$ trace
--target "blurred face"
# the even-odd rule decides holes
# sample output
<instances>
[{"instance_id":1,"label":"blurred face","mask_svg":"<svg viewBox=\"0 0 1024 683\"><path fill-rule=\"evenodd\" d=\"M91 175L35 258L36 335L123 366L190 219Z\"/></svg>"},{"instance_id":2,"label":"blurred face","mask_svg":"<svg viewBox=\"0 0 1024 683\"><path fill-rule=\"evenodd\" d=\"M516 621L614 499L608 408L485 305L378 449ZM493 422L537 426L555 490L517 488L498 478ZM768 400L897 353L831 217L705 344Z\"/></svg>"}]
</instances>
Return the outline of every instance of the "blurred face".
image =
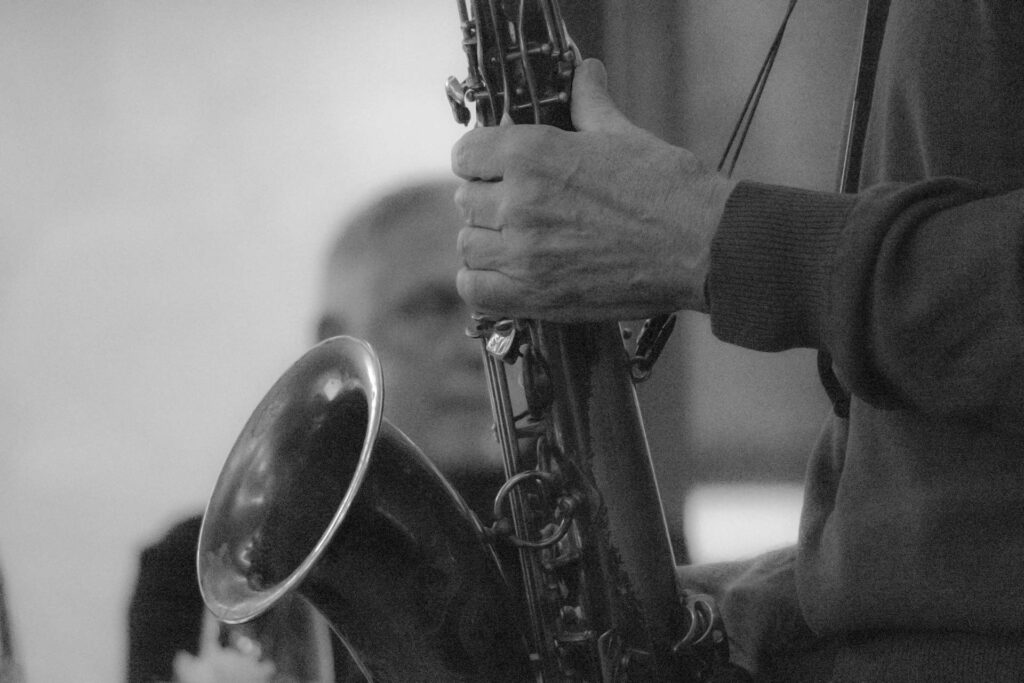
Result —
<instances>
[{"instance_id":1,"label":"blurred face","mask_svg":"<svg viewBox=\"0 0 1024 683\"><path fill-rule=\"evenodd\" d=\"M342 333L363 338L375 348L382 363L385 389L384 414L447 473L500 468L500 452L491 431L492 419L480 354L480 342L464 335L471 322L470 312L455 291L455 274L459 265L454 242L458 218L453 207L445 203L387 231L387 244L378 255L360 255L351 262L340 263L328 281L321 336Z\"/></svg>"}]
</instances>

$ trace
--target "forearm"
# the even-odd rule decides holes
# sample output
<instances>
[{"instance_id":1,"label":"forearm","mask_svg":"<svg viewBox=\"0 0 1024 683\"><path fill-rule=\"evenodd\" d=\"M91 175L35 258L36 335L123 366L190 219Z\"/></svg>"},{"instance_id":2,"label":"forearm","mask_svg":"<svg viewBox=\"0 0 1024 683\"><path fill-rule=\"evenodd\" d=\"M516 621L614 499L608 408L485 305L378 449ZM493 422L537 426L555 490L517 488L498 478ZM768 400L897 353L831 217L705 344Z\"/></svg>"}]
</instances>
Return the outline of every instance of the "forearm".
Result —
<instances>
[{"instance_id":1,"label":"forearm","mask_svg":"<svg viewBox=\"0 0 1024 683\"><path fill-rule=\"evenodd\" d=\"M764 351L801 346L827 349L842 381L857 396L873 405L995 421L1007 425L1019 424L1024 410L1024 294L1022 290L1024 242L1024 192L987 198L978 186L964 181L941 179L906 185L882 185L853 197L742 183L731 197L712 248L709 288L713 330L725 341Z\"/></svg>"},{"instance_id":2,"label":"forearm","mask_svg":"<svg viewBox=\"0 0 1024 683\"><path fill-rule=\"evenodd\" d=\"M712 243L708 292L712 331L723 341L759 351L776 351L799 347L819 347L828 294L828 275L843 226L855 203L851 197L741 181L726 202L726 209Z\"/></svg>"}]
</instances>

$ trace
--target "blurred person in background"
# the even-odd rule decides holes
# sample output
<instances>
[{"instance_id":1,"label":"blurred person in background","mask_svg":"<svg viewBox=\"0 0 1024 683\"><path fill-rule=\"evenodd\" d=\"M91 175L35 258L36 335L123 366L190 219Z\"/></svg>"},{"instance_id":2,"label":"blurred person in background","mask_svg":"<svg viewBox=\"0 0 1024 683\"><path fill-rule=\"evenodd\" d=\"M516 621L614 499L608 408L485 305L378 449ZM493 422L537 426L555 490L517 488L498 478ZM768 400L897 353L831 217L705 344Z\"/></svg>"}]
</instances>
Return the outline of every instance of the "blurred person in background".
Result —
<instances>
[{"instance_id":1,"label":"blurred person in background","mask_svg":"<svg viewBox=\"0 0 1024 683\"><path fill-rule=\"evenodd\" d=\"M378 353L383 369L386 417L424 451L456 487L485 524L491 521L493 497L503 481L500 453L491 428L492 420L478 344L465 335L471 313L457 294L451 274L460 265L449 235L461 220L452 200L457 183L448 179L407 184L376 199L344 224L326 259L317 334L319 341L342 333L368 341ZM285 669L268 660L266 647L245 636L232 643L205 609L198 590L195 557L202 517L197 514L172 527L161 540L142 551L138 578L129 609L128 683L171 681L179 683L213 683L303 680L282 678ZM335 643L337 680L361 680L339 644ZM289 616L279 616L279 623L288 623Z\"/></svg>"},{"instance_id":2,"label":"blurred person in background","mask_svg":"<svg viewBox=\"0 0 1024 683\"><path fill-rule=\"evenodd\" d=\"M434 461L486 524L490 519L494 494L503 481L500 451L492 430L492 419L479 345L465 336L472 312L459 297L451 275L460 263L451 241L451 229L462 221L452 200L457 184L444 180L410 185L389 194L356 216L338 238L327 264L318 334L320 340L343 333L369 341L381 359L385 389L384 415Z\"/></svg>"}]
</instances>

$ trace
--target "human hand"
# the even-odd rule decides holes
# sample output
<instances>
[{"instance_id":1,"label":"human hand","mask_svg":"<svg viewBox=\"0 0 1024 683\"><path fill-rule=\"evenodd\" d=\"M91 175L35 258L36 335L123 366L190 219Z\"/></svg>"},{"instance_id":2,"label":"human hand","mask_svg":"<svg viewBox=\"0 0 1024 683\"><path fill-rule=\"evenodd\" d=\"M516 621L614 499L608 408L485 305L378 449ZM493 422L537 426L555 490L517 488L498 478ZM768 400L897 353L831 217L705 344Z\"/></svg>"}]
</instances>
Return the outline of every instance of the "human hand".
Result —
<instances>
[{"instance_id":1,"label":"human hand","mask_svg":"<svg viewBox=\"0 0 1024 683\"><path fill-rule=\"evenodd\" d=\"M187 652L182 651L177 653L173 663L174 683L271 683L276 675L276 667L272 662L260 660L259 646L255 644L245 650L230 646L222 647L219 640L220 625L212 615L207 613L204 620L198 656L194 656Z\"/></svg>"},{"instance_id":2,"label":"human hand","mask_svg":"<svg viewBox=\"0 0 1024 683\"><path fill-rule=\"evenodd\" d=\"M459 233L458 248L465 264L456 277L460 295L480 312L561 321L638 319L683 308L705 311L704 282L708 271L711 241L734 183L706 169L694 155L661 140L630 123L617 109L606 92L604 66L597 60L587 60L575 70L571 115L578 132L567 132L549 126L511 125L477 128L466 133L452 149L452 170L466 181L455 194L466 223Z\"/></svg>"},{"instance_id":3,"label":"human hand","mask_svg":"<svg viewBox=\"0 0 1024 683\"><path fill-rule=\"evenodd\" d=\"M746 671L757 673L773 655L817 647L821 642L812 632L801 613L796 592L796 546L788 546L751 558L738 561L680 566L675 569L678 590L710 594L714 597L729 640L729 659Z\"/></svg>"}]
</instances>

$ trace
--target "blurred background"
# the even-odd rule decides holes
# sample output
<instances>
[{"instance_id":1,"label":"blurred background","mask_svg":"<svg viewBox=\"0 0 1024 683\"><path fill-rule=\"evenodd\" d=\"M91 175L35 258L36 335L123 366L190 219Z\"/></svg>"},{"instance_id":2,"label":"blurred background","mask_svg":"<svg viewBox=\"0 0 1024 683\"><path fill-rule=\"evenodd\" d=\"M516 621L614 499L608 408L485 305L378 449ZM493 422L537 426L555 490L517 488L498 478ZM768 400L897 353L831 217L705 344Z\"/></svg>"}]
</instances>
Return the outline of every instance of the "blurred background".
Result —
<instances>
[{"instance_id":1,"label":"blurred background","mask_svg":"<svg viewBox=\"0 0 1024 683\"><path fill-rule=\"evenodd\" d=\"M341 219L380 191L424 175L447 172L450 146L460 135L441 90L445 77L466 75L455 3L431 0L203 2L199 0L8 0L0 3L0 454L0 557L18 650L29 681L115 681L123 678L126 608L140 548L205 501L238 431L263 393L312 340L318 278L326 247ZM711 338L704 319L686 316L651 382L640 388L669 523L697 560L737 557L794 539L805 454L827 409L810 353L756 354L726 347ZM562 0L571 31L587 54L605 58L615 99L638 123L716 163L787 5L785 0L717 0L713 3ZM798 6L736 175L821 189L834 188L863 17L863 2L823 0Z\"/></svg>"}]
</instances>

